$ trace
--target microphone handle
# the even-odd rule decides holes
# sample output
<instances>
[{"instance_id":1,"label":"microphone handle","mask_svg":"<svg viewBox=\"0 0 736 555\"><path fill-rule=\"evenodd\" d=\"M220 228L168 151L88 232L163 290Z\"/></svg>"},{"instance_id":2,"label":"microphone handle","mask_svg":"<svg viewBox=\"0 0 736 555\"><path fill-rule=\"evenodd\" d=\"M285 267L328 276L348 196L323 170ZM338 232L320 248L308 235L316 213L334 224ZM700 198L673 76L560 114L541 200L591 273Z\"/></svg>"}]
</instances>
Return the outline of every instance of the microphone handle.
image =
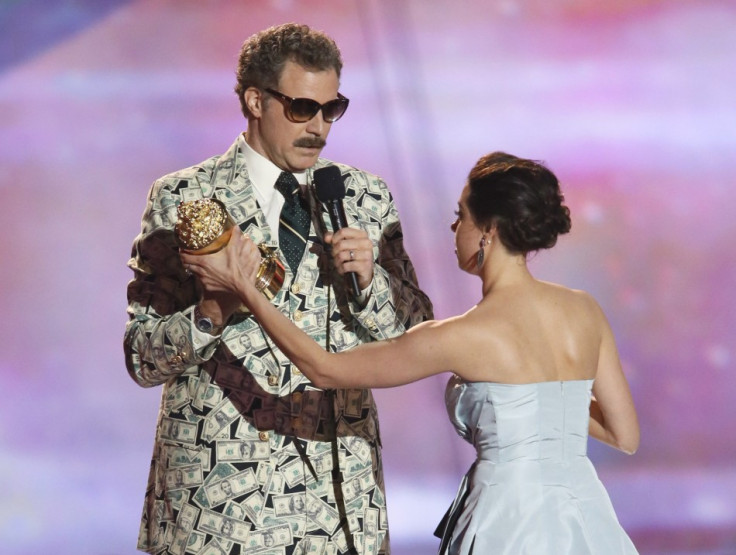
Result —
<instances>
[{"instance_id":1,"label":"microphone handle","mask_svg":"<svg viewBox=\"0 0 736 555\"><path fill-rule=\"evenodd\" d=\"M344 210L343 203L339 200L332 200L325 203L328 211L333 229L335 232L343 228L348 227ZM346 272L345 276L356 297L360 294L360 287L358 283L356 272Z\"/></svg>"}]
</instances>

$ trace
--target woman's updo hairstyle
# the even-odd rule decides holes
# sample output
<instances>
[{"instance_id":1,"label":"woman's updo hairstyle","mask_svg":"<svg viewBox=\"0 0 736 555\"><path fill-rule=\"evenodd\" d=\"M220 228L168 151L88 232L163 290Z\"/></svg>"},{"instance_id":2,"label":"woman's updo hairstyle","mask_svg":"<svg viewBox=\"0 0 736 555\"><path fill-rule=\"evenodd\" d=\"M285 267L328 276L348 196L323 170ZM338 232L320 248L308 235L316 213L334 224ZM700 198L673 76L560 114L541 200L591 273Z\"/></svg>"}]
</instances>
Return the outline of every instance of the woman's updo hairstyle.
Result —
<instances>
[{"instance_id":1,"label":"woman's updo hairstyle","mask_svg":"<svg viewBox=\"0 0 736 555\"><path fill-rule=\"evenodd\" d=\"M500 240L510 252L526 254L533 251L550 248L556 244L558 235L569 232L571 225L569 209L563 204L564 199L556 176L541 163L500 152L493 152L480 158L468 175L469 195L467 201L468 208L475 224L481 229L489 229L495 223Z\"/></svg>"}]
</instances>

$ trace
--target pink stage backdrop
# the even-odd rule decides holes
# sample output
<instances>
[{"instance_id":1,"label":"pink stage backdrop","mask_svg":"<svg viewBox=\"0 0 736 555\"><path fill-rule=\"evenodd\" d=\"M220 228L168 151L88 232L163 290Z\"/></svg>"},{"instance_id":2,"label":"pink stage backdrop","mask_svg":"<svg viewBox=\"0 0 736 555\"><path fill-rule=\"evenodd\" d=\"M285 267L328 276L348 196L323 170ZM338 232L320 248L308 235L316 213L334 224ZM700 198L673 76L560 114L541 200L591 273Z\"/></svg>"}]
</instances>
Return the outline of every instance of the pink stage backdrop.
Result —
<instances>
[{"instance_id":1,"label":"pink stage backdrop","mask_svg":"<svg viewBox=\"0 0 736 555\"><path fill-rule=\"evenodd\" d=\"M326 31L338 41L346 61L341 91L352 100L348 113L334 128L324 155L381 174L390 183L404 223L408 248L439 318L467 310L481 297L478 282L456 270L450 222L467 172L479 156L494 149L543 160L560 176L573 216L573 232L532 262L538 276L592 292L608 312L641 416L643 448L632 458L591 443L590 451L624 524L643 554L723 554L736 552L735 332L736 230L736 4L728 0L515 1L423 0L263 0L259 1L5 0L0 7L0 208L2 215L0 321L2 384L0 466L4 478L0 503L0 552L10 554L133 554L135 546L161 389L139 389L127 376L122 353L128 258L150 183L158 176L224 151L245 125L232 89L238 48L248 35L272 24L299 20ZM446 420L443 402L444 376L379 394L394 555L426 555L437 549L431 534L473 456Z\"/></svg>"}]
</instances>

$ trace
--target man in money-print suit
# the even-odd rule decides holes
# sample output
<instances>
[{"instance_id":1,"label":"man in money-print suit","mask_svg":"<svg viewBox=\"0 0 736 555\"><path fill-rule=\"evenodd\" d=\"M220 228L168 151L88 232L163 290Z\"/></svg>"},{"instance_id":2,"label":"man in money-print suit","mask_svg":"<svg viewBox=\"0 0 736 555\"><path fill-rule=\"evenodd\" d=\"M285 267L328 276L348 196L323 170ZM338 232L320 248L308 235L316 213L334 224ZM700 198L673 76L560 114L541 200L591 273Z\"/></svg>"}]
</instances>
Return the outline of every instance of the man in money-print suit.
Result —
<instances>
[{"instance_id":1,"label":"man in money-print suit","mask_svg":"<svg viewBox=\"0 0 736 555\"><path fill-rule=\"evenodd\" d=\"M271 301L320 344L331 350L346 350L360 343L398 336L410 326L431 317L431 303L418 287L413 267L403 247L401 225L390 193L379 177L318 157L335 116L341 60L333 40L304 26L288 24L258 33L246 41L241 52L236 90L249 127L225 153L159 179L153 184L129 265L135 274L128 288L129 317L124 344L128 371L140 386L164 385L138 546L147 553L198 554L389 554L388 530L376 407L370 390L321 391L313 386L268 339L251 316L238 310L239 300L219 291L207 291L181 264L173 229L179 203L200 198L218 198L242 230L256 242L278 247L278 216L283 199L272 187L282 169L296 175L312 215L307 246L294 274L287 264L284 285ZM331 164L340 168L346 187L345 210L349 229L342 230L329 250L323 234L332 231L328 215L315 197L311 181L312 171ZM344 271L356 272L361 290L357 299L346 286Z\"/></svg>"}]
</instances>

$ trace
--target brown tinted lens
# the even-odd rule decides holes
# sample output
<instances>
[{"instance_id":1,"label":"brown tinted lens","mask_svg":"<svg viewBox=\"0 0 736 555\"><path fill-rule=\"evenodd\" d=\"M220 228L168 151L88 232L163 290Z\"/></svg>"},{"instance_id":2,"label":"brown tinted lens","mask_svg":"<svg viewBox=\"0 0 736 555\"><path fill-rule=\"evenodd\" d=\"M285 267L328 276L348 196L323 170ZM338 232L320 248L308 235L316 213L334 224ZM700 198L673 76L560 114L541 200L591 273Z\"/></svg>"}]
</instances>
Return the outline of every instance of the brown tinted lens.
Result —
<instances>
[{"instance_id":1,"label":"brown tinted lens","mask_svg":"<svg viewBox=\"0 0 736 555\"><path fill-rule=\"evenodd\" d=\"M314 117L322 106L317 102L311 99L303 98L296 98L291 101L289 110L291 118L298 122L304 122L308 121Z\"/></svg>"},{"instance_id":2,"label":"brown tinted lens","mask_svg":"<svg viewBox=\"0 0 736 555\"><path fill-rule=\"evenodd\" d=\"M322 107L322 111L324 119L327 123L332 123L338 120L346 111L349 101L345 98L339 98L325 103Z\"/></svg>"}]
</instances>

